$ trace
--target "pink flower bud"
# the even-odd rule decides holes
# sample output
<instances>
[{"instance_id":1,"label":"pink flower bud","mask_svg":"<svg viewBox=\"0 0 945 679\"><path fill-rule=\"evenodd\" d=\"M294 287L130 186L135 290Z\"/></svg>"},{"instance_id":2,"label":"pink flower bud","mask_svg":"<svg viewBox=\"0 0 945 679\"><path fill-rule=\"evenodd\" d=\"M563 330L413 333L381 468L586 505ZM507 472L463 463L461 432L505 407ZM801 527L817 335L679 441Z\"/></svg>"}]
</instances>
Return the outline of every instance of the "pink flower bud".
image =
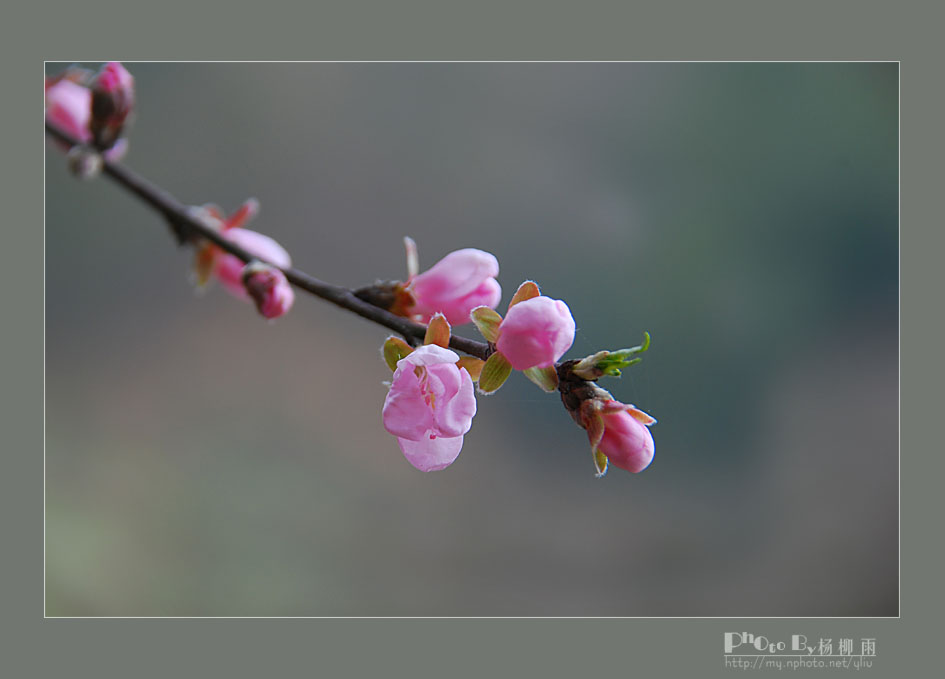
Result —
<instances>
[{"instance_id":1,"label":"pink flower bud","mask_svg":"<svg viewBox=\"0 0 945 679\"><path fill-rule=\"evenodd\" d=\"M382 416L385 429L397 437L401 450L409 462L420 471L434 471L446 468L456 459L462 447L464 434L469 430L476 411L476 404L472 380L466 369L455 366L459 356L452 351L433 344L419 347L398 362L383 408Z\"/></svg>"},{"instance_id":2,"label":"pink flower bud","mask_svg":"<svg viewBox=\"0 0 945 679\"><path fill-rule=\"evenodd\" d=\"M243 228L236 227L225 230L222 235L257 258L281 268L288 268L291 264L291 259L287 251L273 239L263 234ZM243 280L244 263L234 255L220 251L215 260L214 274L224 287L233 295L242 299L249 299Z\"/></svg>"},{"instance_id":3,"label":"pink flower bud","mask_svg":"<svg viewBox=\"0 0 945 679\"><path fill-rule=\"evenodd\" d=\"M611 464L634 473L644 470L651 462L654 456L654 441L647 426L655 422L653 418L631 406L627 406L616 401L607 401L604 405L600 415L603 421L604 430L598 448L608 459Z\"/></svg>"},{"instance_id":4,"label":"pink flower bud","mask_svg":"<svg viewBox=\"0 0 945 679\"><path fill-rule=\"evenodd\" d=\"M476 249L467 248L450 253L428 270L411 278L407 286L415 301L409 312L424 322L428 322L435 312L442 313L451 325L459 325L470 322L469 312L477 306L495 307L501 298L501 287L495 279L500 269L497 260L492 254Z\"/></svg>"},{"instance_id":5,"label":"pink flower bud","mask_svg":"<svg viewBox=\"0 0 945 679\"><path fill-rule=\"evenodd\" d=\"M127 110L133 105L134 97L134 77L118 62L107 62L96 76L93 87L96 90L114 96L119 99L123 110Z\"/></svg>"},{"instance_id":6,"label":"pink flower bud","mask_svg":"<svg viewBox=\"0 0 945 679\"><path fill-rule=\"evenodd\" d=\"M45 88L45 116L48 121L83 144L93 143L92 123L93 91L73 78L82 78L77 72L72 71L47 80ZM117 133L110 146L103 154L106 159L114 161L121 159L127 151L127 139L118 138Z\"/></svg>"},{"instance_id":7,"label":"pink flower bud","mask_svg":"<svg viewBox=\"0 0 945 679\"><path fill-rule=\"evenodd\" d=\"M118 62L109 62L103 66L92 82L91 91L91 118L89 125L93 141L98 148L107 149L115 144L129 120L134 108L134 80L130 73Z\"/></svg>"},{"instance_id":8,"label":"pink flower bud","mask_svg":"<svg viewBox=\"0 0 945 679\"><path fill-rule=\"evenodd\" d=\"M245 266L242 274L244 287L256 305L261 315L268 319L274 319L286 314L294 302L294 294L291 286L285 276L280 270L260 262L256 261Z\"/></svg>"},{"instance_id":9,"label":"pink flower bud","mask_svg":"<svg viewBox=\"0 0 945 679\"><path fill-rule=\"evenodd\" d=\"M564 302L543 296L538 296L515 304L508 311L498 330L497 349L517 371L535 367L544 368L552 366L572 345L575 332L575 323L568 307Z\"/></svg>"}]
</instances>

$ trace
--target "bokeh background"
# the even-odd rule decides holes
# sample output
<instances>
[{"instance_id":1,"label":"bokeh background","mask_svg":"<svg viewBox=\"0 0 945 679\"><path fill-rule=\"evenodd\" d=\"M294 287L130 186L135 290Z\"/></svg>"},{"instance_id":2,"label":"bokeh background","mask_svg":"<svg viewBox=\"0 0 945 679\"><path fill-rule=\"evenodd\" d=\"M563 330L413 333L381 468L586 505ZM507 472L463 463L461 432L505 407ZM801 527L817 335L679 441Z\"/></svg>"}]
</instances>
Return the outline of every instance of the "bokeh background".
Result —
<instances>
[{"instance_id":1,"label":"bokeh background","mask_svg":"<svg viewBox=\"0 0 945 679\"><path fill-rule=\"evenodd\" d=\"M160 218L106 179L78 182L51 145L46 150L46 600L48 615L864 616L898 614L898 74L897 64L238 64L132 63L139 103L127 163L189 204L215 202L230 210L252 195L263 207L253 226L286 245L300 269L350 287L405 275L402 236L417 239L423 269L453 249L478 246L498 256L505 299L528 277L570 305L579 329L569 357L636 344L647 329L654 341L643 362L604 387L656 416L656 461L639 476L616 470L596 480L586 440L556 399L515 375L497 395L483 399L459 460L446 471L424 475L407 464L379 418L389 372L378 355L385 330L303 294L290 315L271 325L217 287L198 297L189 283L191 252L176 248Z\"/></svg>"}]
</instances>

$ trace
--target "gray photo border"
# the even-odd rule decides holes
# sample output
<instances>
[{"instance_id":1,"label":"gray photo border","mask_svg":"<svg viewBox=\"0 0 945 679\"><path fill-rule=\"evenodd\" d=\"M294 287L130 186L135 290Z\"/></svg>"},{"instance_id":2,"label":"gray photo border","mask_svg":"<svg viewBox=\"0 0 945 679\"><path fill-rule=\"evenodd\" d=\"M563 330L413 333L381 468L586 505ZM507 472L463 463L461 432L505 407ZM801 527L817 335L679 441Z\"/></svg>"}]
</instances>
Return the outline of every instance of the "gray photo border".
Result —
<instances>
[{"instance_id":1,"label":"gray photo border","mask_svg":"<svg viewBox=\"0 0 945 679\"><path fill-rule=\"evenodd\" d=\"M817 3L699 2L615 6L611 3L378 3L372 8L358 2L310 5L301 16L278 12L273 4L200 6L176 0L142 8L114 3L83 3L60 9L35 4L14 32L6 118L12 154L4 164L7 219L4 277L8 301L3 404L7 460L4 513L10 523L3 665L15 676L368 676L379 672L420 676L731 676L722 661L723 633L744 631L784 640L792 635L876 638L877 655L870 675L922 676L937 663L932 644L941 568L940 494L932 490L942 464L932 431L937 423L930 406L940 400L930 371L919 363L939 331L908 326L900 360L907 426L901 426L901 618L728 619L45 619L43 615L43 201L43 141L39 128L38 76L45 60L725 60L851 60L900 62L901 126L901 281L909 295L901 295L900 319L941 318L932 263L940 242L941 77L933 48L941 21L904 3L850 2Z\"/></svg>"}]
</instances>

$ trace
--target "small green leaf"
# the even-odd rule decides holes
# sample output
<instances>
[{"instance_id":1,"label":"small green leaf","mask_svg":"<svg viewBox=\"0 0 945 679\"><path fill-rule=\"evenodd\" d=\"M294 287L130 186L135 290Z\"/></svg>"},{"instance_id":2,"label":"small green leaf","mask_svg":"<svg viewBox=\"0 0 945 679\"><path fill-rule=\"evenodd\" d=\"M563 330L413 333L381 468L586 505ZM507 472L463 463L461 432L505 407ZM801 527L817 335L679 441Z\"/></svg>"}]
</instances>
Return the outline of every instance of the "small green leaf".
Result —
<instances>
[{"instance_id":1,"label":"small green leaf","mask_svg":"<svg viewBox=\"0 0 945 679\"><path fill-rule=\"evenodd\" d=\"M589 380L594 380L604 376L621 377L621 369L637 364L643 360L637 355L648 350L650 343L650 334L645 331L643 343L634 347L613 351L600 351L583 359L573 366L572 372L580 377Z\"/></svg>"},{"instance_id":2,"label":"small green leaf","mask_svg":"<svg viewBox=\"0 0 945 679\"><path fill-rule=\"evenodd\" d=\"M399 338L391 336L385 342L382 349L383 358L391 370L395 372L398 361L409 355L414 350L405 341Z\"/></svg>"},{"instance_id":3,"label":"small green leaf","mask_svg":"<svg viewBox=\"0 0 945 679\"><path fill-rule=\"evenodd\" d=\"M505 383L512 371L512 366L502 354L495 352L488 358L483 366L479 379L478 389L480 393L487 395L495 392Z\"/></svg>"},{"instance_id":4,"label":"small green leaf","mask_svg":"<svg viewBox=\"0 0 945 679\"><path fill-rule=\"evenodd\" d=\"M532 281L526 281L521 284L509 303L508 307L509 309L517 303L540 296L540 291L537 285Z\"/></svg>"},{"instance_id":5,"label":"small green leaf","mask_svg":"<svg viewBox=\"0 0 945 679\"><path fill-rule=\"evenodd\" d=\"M558 378L556 369L552 366L545 368L541 368L535 367L524 370L523 375L545 391L549 393L556 391L558 386Z\"/></svg>"},{"instance_id":6,"label":"small green leaf","mask_svg":"<svg viewBox=\"0 0 945 679\"><path fill-rule=\"evenodd\" d=\"M493 343L497 340L499 329L503 319L501 315L488 307L484 306L479 306L472 310L470 317L473 322L486 340Z\"/></svg>"},{"instance_id":7,"label":"small green leaf","mask_svg":"<svg viewBox=\"0 0 945 679\"><path fill-rule=\"evenodd\" d=\"M451 330L449 324L443 314L437 313L431 319L427 327L424 340L424 345L434 344L444 348L448 348L449 344Z\"/></svg>"}]
</instances>

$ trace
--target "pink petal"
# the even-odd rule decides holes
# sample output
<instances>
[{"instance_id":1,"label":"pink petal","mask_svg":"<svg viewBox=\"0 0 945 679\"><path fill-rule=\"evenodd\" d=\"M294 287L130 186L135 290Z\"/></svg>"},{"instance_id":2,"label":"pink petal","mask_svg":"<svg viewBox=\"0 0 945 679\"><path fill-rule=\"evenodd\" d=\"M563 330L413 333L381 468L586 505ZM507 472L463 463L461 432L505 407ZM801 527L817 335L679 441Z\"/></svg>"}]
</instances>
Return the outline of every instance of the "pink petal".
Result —
<instances>
[{"instance_id":1,"label":"pink petal","mask_svg":"<svg viewBox=\"0 0 945 679\"><path fill-rule=\"evenodd\" d=\"M500 303L502 292L500 284L493 278L489 278L478 287L467 295L447 306L443 312L449 322L453 325L460 325L470 322L469 313L478 306L485 306L493 309Z\"/></svg>"},{"instance_id":2,"label":"pink petal","mask_svg":"<svg viewBox=\"0 0 945 679\"><path fill-rule=\"evenodd\" d=\"M459 360L459 356L455 352L436 345L426 345L418 348L413 352L401 361L413 366L423 366L434 365L444 363L454 363Z\"/></svg>"},{"instance_id":3,"label":"pink petal","mask_svg":"<svg viewBox=\"0 0 945 679\"><path fill-rule=\"evenodd\" d=\"M430 297L435 298L445 295L452 297L462 297L476 289L485 279L497 277L499 270L497 259L491 254L477 249L467 248L450 253L428 270L418 275L412 282L412 287L417 297Z\"/></svg>"},{"instance_id":4,"label":"pink petal","mask_svg":"<svg viewBox=\"0 0 945 679\"><path fill-rule=\"evenodd\" d=\"M421 471L426 472L442 470L454 462L461 450L463 443L463 436L449 437L425 438L419 441L415 441L398 437L398 442L403 453L408 461L416 468Z\"/></svg>"},{"instance_id":5,"label":"pink petal","mask_svg":"<svg viewBox=\"0 0 945 679\"><path fill-rule=\"evenodd\" d=\"M448 437L454 437L461 436L468 432L471 427L472 420L476 413L477 407L472 379L466 369L459 369L461 382L452 396L446 397L440 402L435 412L436 427L441 436Z\"/></svg>"},{"instance_id":6,"label":"pink petal","mask_svg":"<svg viewBox=\"0 0 945 679\"><path fill-rule=\"evenodd\" d=\"M415 440L422 440L434 427L434 416L422 393L419 379L406 358L401 360L395 373L382 410L382 418L385 429L394 436Z\"/></svg>"},{"instance_id":7,"label":"pink petal","mask_svg":"<svg viewBox=\"0 0 945 679\"><path fill-rule=\"evenodd\" d=\"M86 143L91 140L91 133L88 126L91 116L91 93L89 89L67 79L63 79L46 89L46 119L55 125L79 140Z\"/></svg>"}]
</instances>

